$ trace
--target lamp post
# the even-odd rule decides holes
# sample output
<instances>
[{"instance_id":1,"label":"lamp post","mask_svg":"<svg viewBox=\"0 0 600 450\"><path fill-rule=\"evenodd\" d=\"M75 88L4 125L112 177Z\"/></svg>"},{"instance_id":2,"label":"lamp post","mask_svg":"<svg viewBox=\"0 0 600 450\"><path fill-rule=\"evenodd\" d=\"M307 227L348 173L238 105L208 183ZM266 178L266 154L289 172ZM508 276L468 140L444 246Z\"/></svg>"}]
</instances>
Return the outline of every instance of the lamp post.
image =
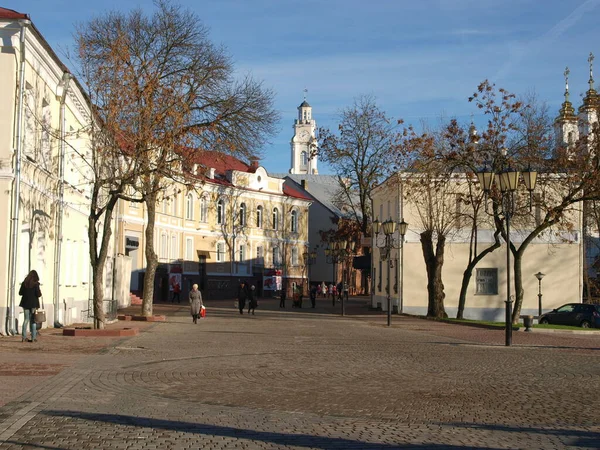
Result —
<instances>
[{"instance_id":1,"label":"lamp post","mask_svg":"<svg viewBox=\"0 0 600 450\"><path fill-rule=\"evenodd\" d=\"M344 263L353 253L356 245L353 241L349 241L344 239L340 240L332 239L328 244L328 248L325 249L326 261L328 263L333 264L334 270L333 282L335 282L335 265L342 263L342 285L345 289L346 283ZM342 291L341 297L342 299L341 305L342 309L341 315L345 317L345 301L347 299ZM333 306L335 306L335 295L332 301Z\"/></svg>"},{"instance_id":2,"label":"lamp post","mask_svg":"<svg viewBox=\"0 0 600 450\"><path fill-rule=\"evenodd\" d=\"M486 196L491 192L492 186L495 180L501 192L501 209L505 219L506 229L506 246L507 294L505 312L505 346L511 346L512 342L512 300L510 294L511 290L510 247L511 243L510 238L510 218L514 211L514 192L517 190L519 182L519 171L509 168L496 175L493 171L485 169L477 173L478 180ZM537 173L529 168L522 172L524 183L531 196L536 184L537 177Z\"/></svg>"},{"instance_id":3,"label":"lamp post","mask_svg":"<svg viewBox=\"0 0 600 450\"><path fill-rule=\"evenodd\" d=\"M533 275L538 279L538 319L542 314L542 279L544 278L545 274L541 272L539 272Z\"/></svg>"},{"instance_id":4,"label":"lamp post","mask_svg":"<svg viewBox=\"0 0 600 450\"><path fill-rule=\"evenodd\" d=\"M387 284L386 288L387 300L387 326L391 326L391 306L390 275L391 261L390 254L392 249L402 249L404 239L408 225L403 219L397 225L391 218L381 223L376 219L373 223L374 243L380 250L380 258L387 262ZM395 240L394 235L397 230L400 238L399 243ZM383 240L378 240L379 234L383 234ZM401 301L403 301L402 296L402 285L401 290ZM404 281L401 278L401 283Z\"/></svg>"},{"instance_id":5,"label":"lamp post","mask_svg":"<svg viewBox=\"0 0 600 450\"><path fill-rule=\"evenodd\" d=\"M305 265L307 269L307 284L308 290L310 293L310 286L311 272L310 268L316 261L316 250L314 250L310 252L309 253L308 250L303 253L303 258Z\"/></svg>"}]
</instances>

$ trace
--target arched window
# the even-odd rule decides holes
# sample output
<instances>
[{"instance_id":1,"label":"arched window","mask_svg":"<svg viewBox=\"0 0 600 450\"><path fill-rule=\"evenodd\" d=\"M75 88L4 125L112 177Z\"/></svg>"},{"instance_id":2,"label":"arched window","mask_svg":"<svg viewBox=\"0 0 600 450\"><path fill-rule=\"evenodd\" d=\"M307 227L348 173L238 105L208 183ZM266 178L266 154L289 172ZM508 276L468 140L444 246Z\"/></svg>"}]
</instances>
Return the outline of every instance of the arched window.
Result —
<instances>
[{"instance_id":1,"label":"arched window","mask_svg":"<svg viewBox=\"0 0 600 450\"><path fill-rule=\"evenodd\" d=\"M200 200L200 222L204 222L203 223L207 222L207 214L208 204L207 199L204 195Z\"/></svg>"},{"instance_id":2,"label":"arched window","mask_svg":"<svg viewBox=\"0 0 600 450\"><path fill-rule=\"evenodd\" d=\"M217 203L217 224L223 224L224 222L224 203L223 199L219 199Z\"/></svg>"},{"instance_id":3,"label":"arched window","mask_svg":"<svg viewBox=\"0 0 600 450\"><path fill-rule=\"evenodd\" d=\"M291 232L295 233L296 232L298 231L298 213L296 210L292 210L291 213Z\"/></svg>"},{"instance_id":4,"label":"arched window","mask_svg":"<svg viewBox=\"0 0 600 450\"><path fill-rule=\"evenodd\" d=\"M302 166L306 166L308 163L308 155L306 151L302 151L301 154L301 164Z\"/></svg>"},{"instance_id":5,"label":"arched window","mask_svg":"<svg viewBox=\"0 0 600 450\"><path fill-rule=\"evenodd\" d=\"M194 198L192 193L188 193L187 197L186 198L186 219L189 220L193 220L193 216Z\"/></svg>"},{"instance_id":6,"label":"arched window","mask_svg":"<svg viewBox=\"0 0 600 450\"><path fill-rule=\"evenodd\" d=\"M245 225L246 227L246 207L245 203L242 203L240 206L239 215L240 213L239 222L240 226L244 227Z\"/></svg>"},{"instance_id":7,"label":"arched window","mask_svg":"<svg viewBox=\"0 0 600 450\"><path fill-rule=\"evenodd\" d=\"M256 210L256 227L258 228L262 228L263 224L263 207L260 205L259 205Z\"/></svg>"},{"instance_id":8,"label":"arched window","mask_svg":"<svg viewBox=\"0 0 600 450\"><path fill-rule=\"evenodd\" d=\"M276 208L274 208L272 214L272 227L274 230L278 230L279 216L278 209Z\"/></svg>"}]
</instances>

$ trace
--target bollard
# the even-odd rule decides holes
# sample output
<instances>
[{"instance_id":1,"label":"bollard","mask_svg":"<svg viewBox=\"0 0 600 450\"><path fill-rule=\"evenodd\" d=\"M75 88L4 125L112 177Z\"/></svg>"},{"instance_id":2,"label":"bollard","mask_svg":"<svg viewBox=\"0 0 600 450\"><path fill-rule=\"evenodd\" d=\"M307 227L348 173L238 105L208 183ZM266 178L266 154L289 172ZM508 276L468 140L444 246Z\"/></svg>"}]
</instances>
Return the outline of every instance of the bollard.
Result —
<instances>
[{"instance_id":1,"label":"bollard","mask_svg":"<svg viewBox=\"0 0 600 450\"><path fill-rule=\"evenodd\" d=\"M526 332L530 332L532 331L531 328L533 324L533 316L529 315L524 315L523 318L525 329Z\"/></svg>"}]
</instances>

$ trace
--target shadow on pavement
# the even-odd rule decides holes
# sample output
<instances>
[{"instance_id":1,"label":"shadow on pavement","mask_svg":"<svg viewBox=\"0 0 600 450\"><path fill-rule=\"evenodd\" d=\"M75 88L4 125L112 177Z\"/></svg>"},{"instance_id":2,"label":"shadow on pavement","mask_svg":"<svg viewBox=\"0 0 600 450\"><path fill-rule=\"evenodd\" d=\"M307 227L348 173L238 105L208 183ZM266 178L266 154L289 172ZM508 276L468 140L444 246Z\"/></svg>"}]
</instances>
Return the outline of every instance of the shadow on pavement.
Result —
<instances>
[{"instance_id":1,"label":"shadow on pavement","mask_svg":"<svg viewBox=\"0 0 600 450\"><path fill-rule=\"evenodd\" d=\"M600 433L588 431L559 428L548 429L548 428L519 427L490 424L458 423L445 424L439 424L445 426L449 425L453 427L460 428L478 429L508 432L531 433L538 433L546 435L553 435L562 437L565 439L573 439L568 442L569 446L588 448L599 448L600 438Z\"/></svg>"},{"instance_id":2,"label":"shadow on pavement","mask_svg":"<svg viewBox=\"0 0 600 450\"><path fill-rule=\"evenodd\" d=\"M89 413L70 411L49 410L42 413L46 415L60 417L70 417L84 420L104 422L124 426L130 426L189 433L266 442L284 446L293 446L326 449L360 449L369 450L384 449L423 448L440 450L464 448L464 446L437 444L398 444L370 443L348 439L304 434L291 434L243 429L225 426L201 424L188 422L157 419L114 414ZM492 447L468 447L472 449L489 450ZM19 445L23 445L23 443L12 442Z\"/></svg>"}]
</instances>

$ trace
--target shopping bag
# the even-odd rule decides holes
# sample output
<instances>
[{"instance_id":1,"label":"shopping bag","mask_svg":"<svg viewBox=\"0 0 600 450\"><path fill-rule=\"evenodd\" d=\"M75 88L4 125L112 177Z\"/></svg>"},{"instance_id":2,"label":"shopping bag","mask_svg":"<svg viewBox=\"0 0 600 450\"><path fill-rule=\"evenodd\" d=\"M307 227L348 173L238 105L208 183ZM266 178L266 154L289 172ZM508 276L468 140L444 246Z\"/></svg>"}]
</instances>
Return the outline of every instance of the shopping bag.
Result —
<instances>
[{"instance_id":1,"label":"shopping bag","mask_svg":"<svg viewBox=\"0 0 600 450\"><path fill-rule=\"evenodd\" d=\"M200 315L203 319L206 315L206 308L203 306L202 306L200 311Z\"/></svg>"}]
</instances>

